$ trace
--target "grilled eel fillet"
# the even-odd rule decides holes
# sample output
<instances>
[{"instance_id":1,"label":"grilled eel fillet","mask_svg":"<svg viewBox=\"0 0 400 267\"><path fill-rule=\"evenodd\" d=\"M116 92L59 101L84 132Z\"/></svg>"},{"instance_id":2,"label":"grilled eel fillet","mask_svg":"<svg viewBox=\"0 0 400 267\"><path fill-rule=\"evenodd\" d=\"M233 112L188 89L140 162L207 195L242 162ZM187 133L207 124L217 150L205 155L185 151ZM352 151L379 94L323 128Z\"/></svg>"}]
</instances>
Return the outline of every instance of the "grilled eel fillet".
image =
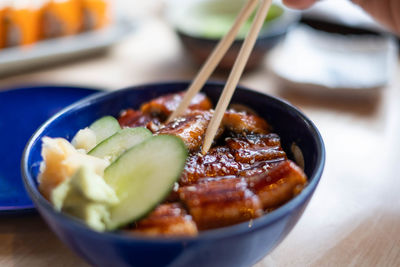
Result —
<instances>
[{"instance_id":1,"label":"grilled eel fillet","mask_svg":"<svg viewBox=\"0 0 400 267\"><path fill-rule=\"evenodd\" d=\"M176 110L183 98L184 92L179 92L181 93L171 94L165 95L154 99L148 102L143 104L140 109L143 114L151 114L160 118L163 120L167 119L172 113L175 109ZM198 93L191 101L190 106L189 104L188 110L209 110L212 108L212 104L208 97L202 93Z\"/></svg>"},{"instance_id":2,"label":"grilled eel fillet","mask_svg":"<svg viewBox=\"0 0 400 267\"><path fill-rule=\"evenodd\" d=\"M266 121L262 118L256 115L252 114L248 114L244 112L238 112L234 110L227 110L225 113L221 123L222 127L228 131L239 134L246 133L265 134L270 131L270 127Z\"/></svg>"},{"instance_id":3,"label":"grilled eel fillet","mask_svg":"<svg viewBox=\"0 0 400 267\"><path fill-rule=\"evenodd\" d=\"M180 181L180 185L187 185L196 183L203 178L233 175L245 177L263 173L276 163L286 159L286 155L281 146L279 136L275 134L267 134L265 135L248 135L240 137L230 137L225 139L226 146L217 147L211 148L207 154L203 155L196 153L192 153L187 160L184 171L181 176Z\"/></svg>"},{"instance_id":4,"label":"grilled eel fillet","mask_svg":"<svg viewBox=\"0 0 400 267\"><path fill-rule=\"evenodd\" d=\"M123 111L118 119L119 124L122 128L129 127L145 127L149 129L149 130L153 132L157 131L160 127L161 126L161 122L159 118L155 117L150 114L144 114L143 112L134 110L132 109L128 109Z\"/></svg>"},{"instance_id":5,"label":"grilled eel fillet","mask_svg":"<svg viewBox=\"0 0 400 267\"><path fill-rule=\"evenodd\" d=\"M182 117L180 117L160 128L161 129L155 133L161 135L165 134L172 135L179 137L183 141L190 152L194 152L199 150L203 142L203 137L206 131L208 124L212 117L212 113L208 111L204 111L196 110L197 111L192 111L186 114Z\"/></svg>"},{"instance_id":6,"label":"grilled eel fillet","mask_svg":"<svg viewBox=\"0 0 400 267\"><path fill-rule=\"evenodd\" d=\"M140 220L135 226L134 228L126 230L131 232L144 234L152 236L166 235L171 236L195 236L198 232L197 227L193 220L191 216L185 211L180 203L170 203L166 204L162 204L160 205L144 219Z\"/></svg>"},{"instance_id":7,"label":"grilled eel fillet","mask_svg":"<svg viewBox=\"0 0 400 267\"><path fill-rule=\"evenodd\" d=\"M268 211L276 208L288 201L298 194L306 184L307 180L305 175L302 170L289 160L285 160L278 163L265 173L257 176L240 178L224 177L209 178L201 180L197 184L181 187L178 191L180 200L182 201L189 211L200 230L215 228L234 224L256 218L262 215L264 210Z\"/></svg>"},{"instance_id":8,"label":"grilled eel fillet","mask_svg":"<svg viewBox=\"0 0 400 267\"><path fill-rule=\"evenodd\" d=\"M227 179L211 181L183 187L179 188L179 196L181 200L188 209L194 220L197 226L201 230L215 228L234 224L246 221L261 216L263 212L260 200L253 192L249 190L245 180L238 178Z\"/></svg>"},{"instance_id":9,"label":"grilled eel fillet","mask_svg":"<svg viewBox=\"0 0 400 267\"><path fill-rule=\"evenodd\" d=\"M210 122L212 115L211 111L194 110L189 112L160 128L157 134L169 134L177 136L183 140L189 151L194 152L200 150L209 121ZM261 118L255 115L250 115L243 113L241 113L230 110L225 113L223 120L215 138L216 140L225 132L240 134L245 133L251 133L264 134L268 133L268 124Z\"/></svg>"},{"instance_id":10,"label":"grilled eel fillet","mask_svg":"<svg viewBox=\"0 0 400 267\"><path fill-rule=\"evenodd\" d=\"M242 165L235 161L234 157L230 152L229 148L223 147L215 147L210 149L208 153L204 156L198 153L193 154L189 156L186 162L183 173L182 173L179 181L180 185L188 185L197 183L202 178L214 177L231 175L235 175L242 169Z\"/></svg>"},{"instance_id":11,"label":"grilled eel fillet","mask_svg":"<svg viewBox=\"0 0 400 267\"><path fill-rule=\"evenodd\" d=\"M169 116L178 106L183 97L183 92L175 94L170 94L159 97L145 103L141 106L139 110L128 109L123 111L120 116L118 120L122 128L123 127L146 127L154 133L161 128L162 124ZM191 103L188 108L189 111L196 110L208 110L212 108L212 104L208 97L201 93L199 93L192 99Z\"/></svg>"},{"instance_id":12,"label":"grilled eel fillet","mask_svg":"<svg viewBox=\"0 0 400 267\"><path fill-rule=\"evenodd\" d=\"M269 134L255 134L232 138L225 138L226 145L231 151L236 161L242 163L246 163L253 164L256 162L278 159L282 160L286 159L286 154L282 149L279 136L273 133Z\"/></svg>"},{"instance_id":13,"label":"grilled eel fillet","mask_svg":"<svg viewBox=\"0 0 400 267\"><path fill-rule=\"evenodd\" d=\"M301 191L305 186L307 182L306 174L293 162L289 160L286 160L278 163L268 171L260 175L246 178L250 189L260 198L264 210L274 209L285 203L301 192Z\"/></svg>"}]
</instances>

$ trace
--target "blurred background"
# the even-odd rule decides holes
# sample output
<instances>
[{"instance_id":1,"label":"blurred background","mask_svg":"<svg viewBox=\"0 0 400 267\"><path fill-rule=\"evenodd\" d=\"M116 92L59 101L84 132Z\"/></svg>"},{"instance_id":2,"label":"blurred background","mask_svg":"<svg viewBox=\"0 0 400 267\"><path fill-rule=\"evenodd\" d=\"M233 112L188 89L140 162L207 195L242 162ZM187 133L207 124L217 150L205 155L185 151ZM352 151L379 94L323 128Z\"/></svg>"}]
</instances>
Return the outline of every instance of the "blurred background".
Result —
<instances>
[{"instance_id":1,"label":"blurred background","mask_svg":"<svg viewBox=\"0 0 400 267\"><path fill-rule=\"evenodd\" d=\"M326 166L320 185L302 218L285 241L258 265L261 266L399 266L400 222L400 202L396 188L400 187L399 173L400 143L400 75L397 37L387 32L360 9L347 0L323 0L304 12L290 10L275 1L256 44L253 55L241 80L241 85L286 99L301 109L318 127L326 144L327 156ZM244 0L0 0L0 90L42 84L77 85L109 90L150 82L192 79L214 45L229 27ZM17 245L7 247L8 253L0 254L0 265L25 266L52 264L53 258L67 265L86 265L62 245L37 216L28 219L30 227L26 227L26 220L4 219L0 229L1 243ZM251 22L244 26L233 47L211 79L225 81L236 52Z\"/></svg>"},{"instance_id":2,"label":"blurred background","mask_svg":"<svg viewBox=\"0 0 400 267\"><path fill-rule=\"evenodd\" d=\"M119 0L0 0L0 88L25 83L63 83L102 87L113 89L154 80L191 79L219 39L229 28L245 0L230 1L226 0L151 0L145 1ZM325 0L303 13L284 8L279 1L275 1L261 33L248 66L249 72L242 81L261 72L262 83L274 82L278 85L303 93L353 96L376 96L377 91L389 83L398 61L396 40L360 9L346 0ZM234 59L240 44L251 24L250 20L242 29L235 44L222 63L214 79L224 79Z\"/></svg>"}]
</instances>

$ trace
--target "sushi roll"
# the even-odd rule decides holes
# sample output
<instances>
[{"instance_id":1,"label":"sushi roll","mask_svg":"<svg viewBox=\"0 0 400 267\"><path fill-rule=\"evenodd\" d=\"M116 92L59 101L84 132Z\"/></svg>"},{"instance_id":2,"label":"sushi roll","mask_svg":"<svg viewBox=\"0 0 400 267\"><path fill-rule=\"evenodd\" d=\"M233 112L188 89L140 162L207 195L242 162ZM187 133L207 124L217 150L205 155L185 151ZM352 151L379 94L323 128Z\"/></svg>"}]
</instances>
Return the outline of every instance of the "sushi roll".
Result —
<instances>
[{"instance_id":1,"label":"sushi roll","mask_svg":"<svg viewBox=\"0 0 400 267\"><path fill-rule=\"evenodd\" d=\"M6 47L22 45L27 45L32 44L36 42L40 39L40 26L41 10L38 4L38 2L30 0L13 0L9 7L5 9L5 13L4 18L5 19L4 34L5 38L4 45Z\"/></svg>"},{"instance_id":2,"label":"sushi roll","mask_svg":"<svg viewBox=\"0 0 400 267\"><path fill-rule=\"evenodd\" d=\"M0 49L5 47L6 43L6 19L8 11L9 4L8 1L4 0L0 0Z\"/></svg>"},{"instance_id":3,"label":"sushi roll","mask_svg":"<svg viewBox=\"0 0 400 267\"><path fill-rule=\"evenodd\" d=\"M109 24L111 18L110 5L110 1L106 0L81 0L81 2L83 13L83 30L93 30L102 28Z\"/></svg>"},{"instance_id":4,"label":"sushi roll","mask_svg":"<svg viewBox=\"0 0 400 267\"><path fill-rule=\"evenodd\" d=\"M83 15L80 3L80 0L51 0L45 7L43 13L43 17L42 30L44 38L52 38L56 37L73 35L79 33L82 28Z\"/></svg>"}]
</instances>

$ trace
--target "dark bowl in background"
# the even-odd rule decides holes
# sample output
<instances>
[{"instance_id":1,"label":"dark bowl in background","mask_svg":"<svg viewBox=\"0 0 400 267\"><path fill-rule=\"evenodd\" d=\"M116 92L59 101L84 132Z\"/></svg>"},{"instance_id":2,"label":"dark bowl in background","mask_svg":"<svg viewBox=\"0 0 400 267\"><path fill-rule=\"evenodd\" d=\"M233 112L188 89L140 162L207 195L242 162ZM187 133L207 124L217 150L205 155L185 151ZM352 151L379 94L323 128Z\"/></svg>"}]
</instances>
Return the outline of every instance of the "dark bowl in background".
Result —
<instances>
[{"instance_id":1,"label":"dark bowl in background","mask_svg":"<svg viewBox=\"0 0 400 267\"><path fill-rule=\"evenodd\" d=\"M290 10L282 6L277 6L283 10L281 15L265 23L257 39L253 50L246 66L246 69L251 69L260 65L268 51L272 49L286 34L290 28L298 23L300 19L300 15L298 12ZM173 22L173 26L186 51L197 64L203 64L223 36L217 37L208 37L203 35L195 30L191 30L186 27L184 29L179 26L180 22ZM233 66L244 40L244 37L238 37L234 42L218 66L218 69L223 70L228 70ZM190 16L191 9L184 7L184 8L188 9L186 16Z\"/></svg>"},{"instance_id":2,"label":"dark bowl in background","mask_svg":"<svg viewBox=\"0 0 400 267\"><path fill-rule=\"evenodd\" d=\"M99 266L249 266L260 260L283 240L299 219L314 192L321 177L325 160L325 151L322 139L315 125L302 113L290 104L271 96L240 87L235 92L232 102L249 106L270 123L281 137L283 147L288 153L289 158L294 158L289 151L292 144L296 143L303 153L305 164L305 172L308 177L308 184L302 192L283 206L255 220L213 230L203 231L197 237L177 238L154 238L137 235L114 232L101 233L92 230L73 217L57 212L38 190L37 178L41 159L41 138L45 136L56 137L64 137L70 140L78 130L85 127L98 118L105 115L118 116L121 110L131 107L137 108L144 102L161 95L185 90L188 86L189 82L172 82L137 86L112 92L100 93L82 100L68 107L54 116L38 129L27 144L22 160L22 168L25 186L38 211L58 237L71 249L91 264ZM203 90L215 103L223 89L224 83L207 83Z\"/></svg>"}]
</instances>

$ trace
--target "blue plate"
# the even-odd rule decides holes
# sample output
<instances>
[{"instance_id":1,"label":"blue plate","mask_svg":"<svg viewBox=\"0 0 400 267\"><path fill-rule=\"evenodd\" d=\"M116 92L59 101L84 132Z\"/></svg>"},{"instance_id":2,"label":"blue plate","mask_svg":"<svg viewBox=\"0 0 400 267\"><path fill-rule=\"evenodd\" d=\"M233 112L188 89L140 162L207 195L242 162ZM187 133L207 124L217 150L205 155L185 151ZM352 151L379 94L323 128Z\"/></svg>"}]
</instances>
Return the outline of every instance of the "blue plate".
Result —
<instances>
[{"instance_id":1,"label":"blue plate","mask_svg":"<svg viewBox=\"0 0 400 267\"><path fill-rule=\"evenodd\" d=\"M20 162L24 147L30 137L39 126L50 117L63 108L82 98L99 91L98 89L57 86L41 86L37 87L30 87L15 89L4 91L0 91L0 215L7 214L17 214L28 213L34 211L34 207L24 188L21 176L20 167Z\"/></svg>"}]
</instances>

